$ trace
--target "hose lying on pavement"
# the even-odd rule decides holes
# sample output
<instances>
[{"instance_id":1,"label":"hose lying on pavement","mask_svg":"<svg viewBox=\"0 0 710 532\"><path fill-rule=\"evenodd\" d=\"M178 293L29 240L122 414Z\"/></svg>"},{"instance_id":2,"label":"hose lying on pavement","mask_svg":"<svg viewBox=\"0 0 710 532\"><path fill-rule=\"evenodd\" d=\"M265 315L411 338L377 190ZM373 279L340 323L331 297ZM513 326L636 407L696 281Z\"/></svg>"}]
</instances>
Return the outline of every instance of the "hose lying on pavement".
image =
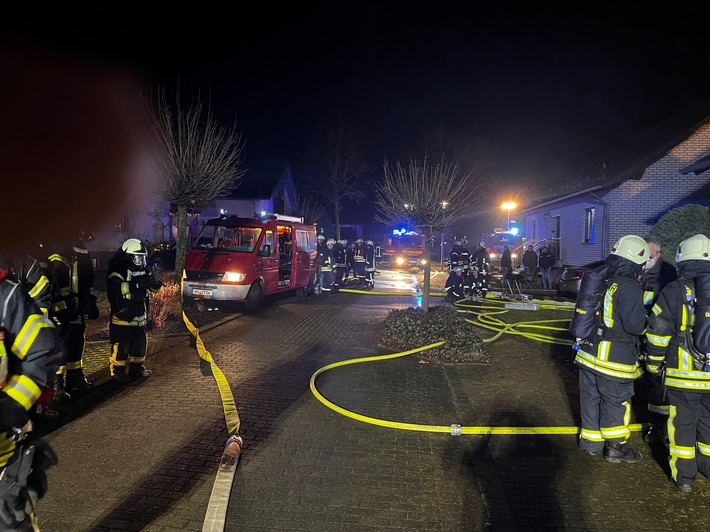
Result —
<instances>
[{"instance_id":1,"label":"hose lying on pavement","mask_svg":"<svg viewBox=\"0 0 710 532\"><path fill-rule=\"evenodd\" d=\"M310 380L310 388L313 394L322 404L344 416L366 423L383 427L414 431L445 433L453 435L481 435L498 434L533 435L578 434L581 428L574 426L552 427L510 427L476 426L466 427L459 424L443 425L429 425L399 422L380 419L363 415L344 408L329 400L319 392L315 384L318 376L327 371L340 367L353 364L386 360L406 356L443 345L446 342L440 341L426 346L398 353L351 359L330 364L321 368L314 373ZM641 424L631 424L628 429L632 431L639 431L643 428Z\"/></svg>"},{"instance_id":2,"label":"hose lying on pavement","mask_svg":"<svg viewBox=\"0 0 710 532\"><path fill-rule=\"evenodd\" d=\"M206 349L197 329L189 320L183 311L183 320L186 326L195 339L197 352L204 361L210 364L211 372L219 389L226 424L229 437L226 443L212 490L203 525L203 532L209 532L224 531L226 516L231 490L242 447L242 440L238 433L240 425L240 421L234 398L227 380L223 373L213 360L211 355Z\"/></svg>"}]
</instances>

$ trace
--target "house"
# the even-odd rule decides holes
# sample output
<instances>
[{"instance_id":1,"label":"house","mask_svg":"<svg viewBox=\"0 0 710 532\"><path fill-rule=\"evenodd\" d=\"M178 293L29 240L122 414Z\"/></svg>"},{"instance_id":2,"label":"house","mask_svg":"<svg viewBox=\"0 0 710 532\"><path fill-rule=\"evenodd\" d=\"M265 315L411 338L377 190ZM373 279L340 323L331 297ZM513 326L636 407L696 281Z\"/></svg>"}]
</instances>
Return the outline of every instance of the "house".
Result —
<instances>
[{"instance_id":1,"label":"house","mask_svg":"<svg viewBox=\"0 0 710 532\"><path fill-rule=\"evenodd\" d=\"M189 238L198 234L206 220L217 217L223 212L233 215L250 218L259 216L262 212L286 214L294 214L296 209L296 190L289 164L284 161L262 160L247 160L241 165L246 171L238 187L227 196L213 201L199 209L188 209L188 228ZM97 268L105 268L110 258L127 238L136 238L153 243L162 242L175 242L177 234L177 210L167 202L154 197L130 211L126 211L112 226L95 232L96 240L89 245Z\"/></svg>"},{"instance_id":2,"label":"house","mask_svg":"<svg viewBox=\"0 0 710 532\"><path fill-rule=\"evenodd\" d=\"M664 215L672 209L688 203L710 205L710 105L702 104L689 109L639 133L600 158L518 212L526 216L526 245L532 244L536 250L546 244L556 255L560 264L577 266L605 258L618 238L626 234L646 236L653 225Z\"/></svg>"}]
</instances>

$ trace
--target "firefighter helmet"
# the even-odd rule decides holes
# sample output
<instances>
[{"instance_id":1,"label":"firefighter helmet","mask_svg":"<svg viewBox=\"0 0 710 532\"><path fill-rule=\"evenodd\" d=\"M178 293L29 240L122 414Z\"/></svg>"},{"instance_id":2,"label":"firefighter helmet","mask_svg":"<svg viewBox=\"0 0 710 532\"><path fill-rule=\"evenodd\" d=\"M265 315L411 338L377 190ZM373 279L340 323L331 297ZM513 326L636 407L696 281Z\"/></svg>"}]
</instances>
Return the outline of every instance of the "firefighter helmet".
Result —
<instances>
[{"instance_id":1,"label":"firefighter helmet","mask_svg":"<svg viewBox=\"0 0 710 532\"><path fill-rule=\"evenodd\" d=\"M702 234L696 234L680 243L677 249L676 262L679 262L691 260L699 260L710 261L710 239L706 236Z\"/></svg>"},{"instance_id":2,"label":"firefighter helmet","mask_svg":"<svg viewBox=\"0 0 710 532\"><path fill-rule=\"evenodd\" d=\"M459 272L463 272L463 268L459 266L457 266L452 270L457 273Z\"/></svg>"},{"instance_id":3,"label":"firefighter helmet","mask_svg":"<svg viewBox=\"0 0 710 532\"><path fill-rule=\"evenodd\" d=\"M327 240L326 245L335 245L335 243L336 243L334 239L331 238Z\"/></svg>"},{"instance_id":4,"label":"firefighter helmet","mask_svg":"<svg viewBox=\"0 0 710 532\"><path fill-rule=\"evenodd\" d=\"M365 242L366 245L374 246L374 242L372 240L368 240L366 241Z\"/></svg>"},{"instance_id":5,"label":"firefighter helmet","mask_svg":"<svg viewBox=\"0 0 710 532\"><path fill-rule=\"evenodd\" d=\"M458 246L462 245L462 240L460 239L455 239L454 242L455 245L460 245Z\"/></svg>"},{"instance_id":6,"label":"firefighter helmet","mask_svg":"<svg viewBox=\"0 0 710 532\"><path fill-rule=\"evenodd\" d=\"M142 241L136 238L132 238L125 241L121 246L121 250L129 256L135 266L145 266L146 262L147 251L146 247Z\"/></svg>"},{"instance_id":7,"label":"firefighter helmet","mask_svg":"<svg viewBox=\"0 0 710 532\"><path fill-rule=\"evenodd\" d=\"M348 241L344 239L341 239L337 241L337 243L343 245L341 246L346 246L348 242Z\"/></svg>"},{"instance_id":8,"label":"firefighter helmet","mask_svg":"<svg viewBox=\"0 0 710 532\"><path fill-rule=\"evenodd\" d=\"M318 234L317 236L317 240L324 240L325 238L326 237L322 234Z\"/></svg>"},{"instance_id":9,"label":"firefighter helmet","mask_svg":"<svg viewBox=\"0 0 710 532\"><path fill-rule=\"evenodd\" d=\"M356 243L362 244L364 242L362 238L358 238L356 241Z\"/></svg>"},{"instance_id":10,"label":"firefighter helmet","mask_svg":"<svg viewBox=\"0 0 710 532\"><path fill-rule=\"evenodd\" d=\"M644 239L636 235L624 235L614 245L610 254L619 256L629 260L637 265L641 265L645 263L650 255L649 245Z\"/></svg>"}]
</instances>

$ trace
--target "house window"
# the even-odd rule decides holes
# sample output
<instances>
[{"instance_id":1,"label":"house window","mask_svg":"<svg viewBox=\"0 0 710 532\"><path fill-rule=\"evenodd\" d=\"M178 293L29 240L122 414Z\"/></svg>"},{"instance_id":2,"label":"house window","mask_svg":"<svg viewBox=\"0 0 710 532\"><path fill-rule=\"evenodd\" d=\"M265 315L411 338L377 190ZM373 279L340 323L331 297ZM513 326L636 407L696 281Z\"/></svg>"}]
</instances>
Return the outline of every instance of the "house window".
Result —
<instances>
[{"instance_id":1,"label":"house window","mask_svg":"<svg viewBox=\"0 0 710 532\"><path fill-rule=\"evenodd\" d=\"M595 235L595 225L594 227L595 210L594 208L590 208L585 210L585 234L584 243L594 243Z\"/></svg>"}]
</instances>

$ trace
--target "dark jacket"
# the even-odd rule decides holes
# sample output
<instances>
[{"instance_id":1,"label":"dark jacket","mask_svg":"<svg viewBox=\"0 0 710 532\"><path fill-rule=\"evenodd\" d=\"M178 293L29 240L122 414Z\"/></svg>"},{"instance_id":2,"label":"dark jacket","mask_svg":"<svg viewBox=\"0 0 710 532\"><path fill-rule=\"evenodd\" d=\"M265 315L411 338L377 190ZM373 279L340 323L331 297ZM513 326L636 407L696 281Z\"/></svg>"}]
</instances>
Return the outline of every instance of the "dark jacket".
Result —
<instances>
[{"instance_id":1,"label":"dark jacket","mask_svg":"<svg viewBox=\"0 0 710 532\"><path fill-rule=\"evenodd\" d=\"M555 258L553 253L549 251L544 252L546 253L541 253L539 259L539 265L541 269L545 269L552 268L555 262Z\"/></svg>"},{"instance_id":2,"label":"dark jacket","mask_svg":"<svg viewBox=\"0 0 710 532\"><path fill-rule=\"evenodd\" d=\"M590 345L583 345L577 353L575 363L582 368L612 380L627 382L638 378L642 373L637 358L639 340L646 328L646 311L643 305L643 293L637 278L638 266L626 259L611 255L606 261L609 266L607 288L604 294L600 327L602 334L593 339Z\"/></svg>"},{"instance_id":3,"label":"dark jacket","mask_svg":"<svg viewBox=\"0 0 710 532\"><path fill-rule=\"evenodd\" d=\"M535 269L538 264L538 257L536 252L532 250L528 250L523 254L522 261L523 266L530 269Z\"/></svg>"},{"instance_id":4,"label":"dark jacket","mask_svg":"<svg viewBox=\"0 0 710 532\"><path fill-rule=\"evenodd\" d=\"M675 268L660 258L652 268L645 270L642 275L642 288L644 292L644 304L649 312L664 287L671 282L676 280L677 276Z\"/></svg>"},{"instance_id":5,"label":"dark jacket","mask_svg":"<svg viewBox=\"0 0 710 532\"><path fill-rule=\"evenodd\" d=\"M501 268L505 268L512 269L512 262L511 253L509 249L505 249L503 252L501 259Z\"/></svg>"},{"instance_id":6,"label":"dark jacket","mask_svg":"<svg viewBox=\"0 0 710 532\"><path fill-rule=\"evenodd\" d=\"M456 272L451 272L446 282L445 287L446 297L450 299L457 300L463 299L465 297L464 290L464 282L463 275L459 276Z\"/></svg>"},{"instance_id":7,"label":"dark jacket","mask_svg":"<svg viewBox=\"0 0 710 532\"><path fill-rule=\"evenodd\" d=\"M158 291L162 286L161 280L153 277L151 270L147 268L134 266L131 260L123 251L119 250L109 262L107 273L107 295L111 309L111 324L127 326L145 326L147 319L147 313L146 302L149 291Z\"/></svg>"}]
</instances>

